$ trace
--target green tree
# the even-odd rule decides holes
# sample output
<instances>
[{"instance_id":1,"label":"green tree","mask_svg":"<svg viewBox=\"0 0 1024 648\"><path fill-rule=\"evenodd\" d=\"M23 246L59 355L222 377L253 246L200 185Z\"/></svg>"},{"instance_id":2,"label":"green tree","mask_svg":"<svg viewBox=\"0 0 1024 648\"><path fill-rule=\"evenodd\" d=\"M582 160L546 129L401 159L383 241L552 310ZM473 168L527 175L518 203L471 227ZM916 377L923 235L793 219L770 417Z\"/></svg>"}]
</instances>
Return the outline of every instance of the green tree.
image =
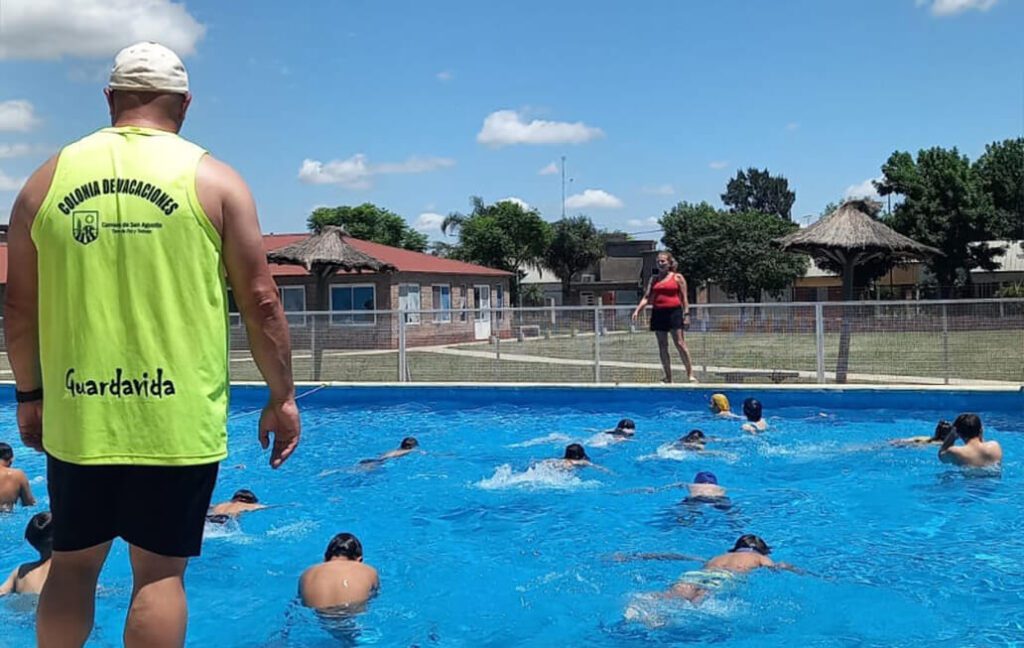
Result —
<instances>
[{"instance_id":1,"label":"green tree","mask_svg":"<svg viewBox=\"0 0 1024 648\"><path fill-rule=\"evenodd\" d=\"M747 212L756 211L774 215L786 220L792 220L791 212L795 199L795 193L789 189L788 180L782 176L772 176L767 169L749 168L745 171L741 170L727 184L726 192L721 195L722 202L733 212Z\"/></svg>"},{"instance_id":2,"label":"green tree","mask_svg":"<svg viewBox=\"0 0 1024 648\"><path fill-rule=\"evenodd\" d=\"M524 209L520 204L509 201L502 201L488 205L479 197L473 196L471 200L472 211L468 214L452 213L442 221L442 232L446 234L457 232L459 241L451 250L451 257L514 273L515 279L510 291L511 303L516 303L520 281L527 267L539 267L551 236L551 228L535 209Z\"/></svg>"},{"instance_id":3,"label":"green tree","mask_svg":"<svg viewBox=\"0 0 1024 648\"><path fill-rule=\"evenodd\" d=\"M395 213L370 203L366 203L356 206L323 207L315 209L309 217L307 223L309 229L318 232L326 225L342 226L352 237L391 246L422 252L427 248L428 239L425 235L411 228L402 217Z\"/></svg>"},{"instance_id":4,"label":"green tree","mask_svg":"<svg viewBox=\"0 0 1024 648\"><path fill-rule=\"evenodd\" d=\"M686 278L691 300L695 300L697 288L716 277L718 257L721 249L729 244L722 235L721 224L726 215L707 203L694 204L685 202L681 202L665 213L658 221L664 232L662 242L673 255L679 265L678 270Z\"/></svg>"},{"instance_id":5,"label":"green tree","mask_svg":"<svg viewBox=\"0 0 1024 648\"><path fill-rule=\"evenodd\" d=\"M998 264L992 259L1003 250L989 247L980 242L995 238L991 209L966 156L961 155L956 149L933 148L919 151L916 159L908 152L895 151L882 167L883 179L876 184L881 195L896 194L904 198L895 208L887 224L917 241L939 249L943 253L927 260L928 268L935 276L944 297L950 297L957 288L969 288L971 281L970 271L975 268L994 270Z\"/></svg>"},{"instance_id":6,"label":"green tree","mask_svg":"<svg viewBox=\"0 0 1024 648\"><path fill-rule=\"evenodd\" d=\"M762 291L776 297L807 272L808 262L806 256L780 251L773 245L772 240L790 233L798 228L796 224L781 220L777 215L758 212L737 212L723 215L721 223L723 246L719 251L714 280L728 293L741 302L761 299Z\"/></svg>"},{"instance_id":7,"label":"green tree","mask_svg":"<svg viewBox=\"0 0 1024 648\"><path fill-rule=\"evenodd\" d=\"M551 240L543 256L542 265L552 271L561 281L563 305L569 305L571 300L571 281L573 276L596 263L605 256L605 235L595 227L590 218L580 215L561 219L553 224Z\"/></svg>"},{"instance_id":8,"label":"green tree","mask_svg":"<svg viewBox=\"0 0 1024 648\"><path fill-rule=\"evenodd\" d=\"M985 151L974 164L973 168L980 190L985 194L993 221L992 227L995 238L1016 240L1024 239L1024 138L1016 138L988 144Z\"/></svg>"}]
</instances>

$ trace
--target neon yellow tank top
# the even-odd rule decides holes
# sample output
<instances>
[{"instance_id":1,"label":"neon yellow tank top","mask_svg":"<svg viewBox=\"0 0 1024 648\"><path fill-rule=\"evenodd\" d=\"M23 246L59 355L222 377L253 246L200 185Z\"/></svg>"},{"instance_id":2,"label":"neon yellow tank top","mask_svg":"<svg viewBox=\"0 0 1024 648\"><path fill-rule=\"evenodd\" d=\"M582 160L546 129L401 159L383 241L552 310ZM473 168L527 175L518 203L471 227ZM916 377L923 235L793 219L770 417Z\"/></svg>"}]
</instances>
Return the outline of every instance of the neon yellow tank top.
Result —
<instances>
[{"instance_id":1,"label":"neon yellow tank top","mask_svg":"<svg viewBox=\"0 0 1024 648\"><path fill-rule=\"evenodd\" d=\"M105 128L61 150L52 184L31 229L38 257L40 355L44 392L43 410L45 450L62 461L80 464L190 465L219 461L225 457L228 395L228 324L220 237L200 205L195 190L196 169L206 151L172 133L139 127Z\"/></svg>"}]
</instances>

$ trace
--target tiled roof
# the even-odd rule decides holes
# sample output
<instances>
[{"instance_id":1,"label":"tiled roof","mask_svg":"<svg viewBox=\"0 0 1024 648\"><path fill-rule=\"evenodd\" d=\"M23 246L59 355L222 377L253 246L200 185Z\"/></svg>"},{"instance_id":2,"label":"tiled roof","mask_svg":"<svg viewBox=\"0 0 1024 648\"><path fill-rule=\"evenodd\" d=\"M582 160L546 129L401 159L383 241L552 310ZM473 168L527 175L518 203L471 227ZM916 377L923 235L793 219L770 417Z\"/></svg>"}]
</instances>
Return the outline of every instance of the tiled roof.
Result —
<instances>
[{"instance_id":1,"label":"tiled roof","mask_svg":"<svg viewBox=\"0 0 1024 648\"><path fill-rule=\"evenodd\" d=\"M474 264L439 257L353 238L346 238L347 242L360 251L395 266L399 272L472 275L483 276L511 276L512 273ZM264 234L264 247L268 251L286 246L299 241L308 236L305 232L301 234ZM307 275L306 271L303 267L271 264L271 269L274 276L286 276Z\"/></svg>"}]
</instances>

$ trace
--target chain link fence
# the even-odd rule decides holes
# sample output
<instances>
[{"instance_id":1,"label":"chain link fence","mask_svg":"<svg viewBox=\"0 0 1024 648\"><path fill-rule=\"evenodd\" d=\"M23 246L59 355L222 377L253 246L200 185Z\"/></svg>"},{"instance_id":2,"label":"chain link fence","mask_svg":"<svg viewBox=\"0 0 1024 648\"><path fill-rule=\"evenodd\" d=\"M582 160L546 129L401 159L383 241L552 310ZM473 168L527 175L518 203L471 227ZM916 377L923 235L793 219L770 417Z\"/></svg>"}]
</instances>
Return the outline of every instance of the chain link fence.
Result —
<instances>
[{"instance_id":1,"label":"chain link fence","mask_svg":"<svg viewBox=\"0 0 1024 648\"><path fill-rule=\"evenodd\" d=\"M685 341L699 382L938 384L1024 383L1024 299L989 300L786 303L693 305ZM648 330L650 310L631 320L633 306L561 307L403 311L289 312L295 378L302 381L389 382L657 383L664 379L656 336ZM231 376L235 381L261 381L261 376L249 352L245 329L235 314L230 326ZM668 346L675 383L687 380L680 354L670 340ZM0 369L8 379L12 376L4 354Z\"/></svg>"}]
</instances>

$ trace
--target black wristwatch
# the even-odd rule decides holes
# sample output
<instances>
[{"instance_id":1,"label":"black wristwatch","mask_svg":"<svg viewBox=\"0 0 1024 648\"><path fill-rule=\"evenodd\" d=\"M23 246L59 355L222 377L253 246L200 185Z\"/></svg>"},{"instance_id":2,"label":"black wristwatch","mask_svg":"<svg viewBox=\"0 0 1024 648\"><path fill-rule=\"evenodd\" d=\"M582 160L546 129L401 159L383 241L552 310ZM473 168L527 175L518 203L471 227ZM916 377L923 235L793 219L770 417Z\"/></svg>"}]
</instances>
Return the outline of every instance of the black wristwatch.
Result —
<instances>
[{"instance_id":1,"label":"black wristwatch","mask_svg":"<svg viewBox=\"0 0 1024 648\"><path fill-rule=\"evenodd\" d=\"M36 389L28 391L21 391L15 390L15 395L17 403L27 403L39 401L43 400L43 390L41 387Z\"/></svg>"}]
</instances>

